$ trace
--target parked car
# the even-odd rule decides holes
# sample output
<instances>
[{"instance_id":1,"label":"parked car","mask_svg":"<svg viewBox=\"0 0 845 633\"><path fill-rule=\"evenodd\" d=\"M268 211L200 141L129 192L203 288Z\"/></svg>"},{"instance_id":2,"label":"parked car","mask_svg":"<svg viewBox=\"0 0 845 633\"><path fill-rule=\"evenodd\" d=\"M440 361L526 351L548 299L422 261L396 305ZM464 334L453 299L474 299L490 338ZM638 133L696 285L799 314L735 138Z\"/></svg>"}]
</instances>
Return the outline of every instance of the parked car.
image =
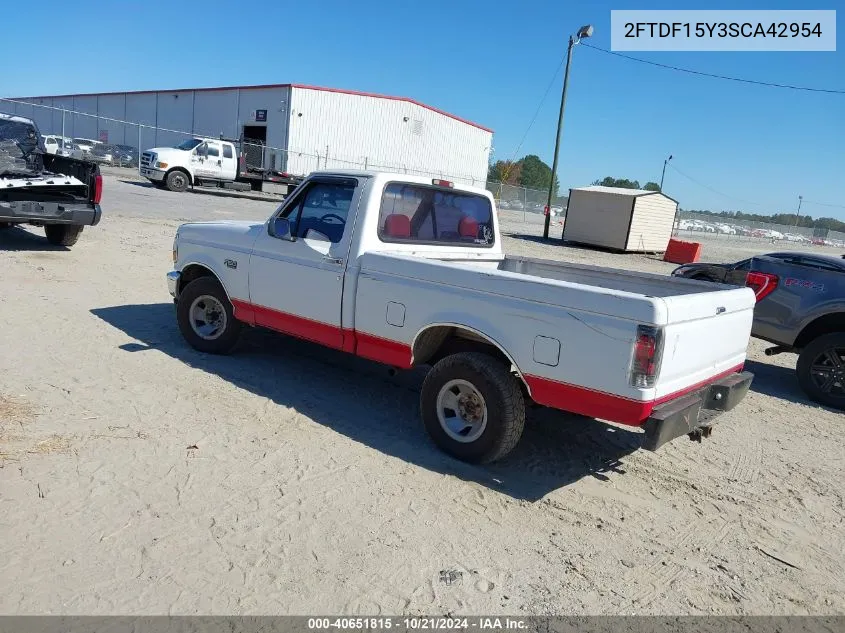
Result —
<instances>
[{"instance_id":1,"label":"parked car","mask_svg":"<svg viewBox=\"0 0 845 633\"><path fill-rule=\"evenodd\" d=\"M722 284L747 285L755 290L757 301L751 335L776 345L765 351L767 355L790 352L799 354L796 369L799 383L806 394L815 401L840 409L845 409L845 260L839 257L796 252L776 252L728 264L685 264L675 269L671 275Z\"/></svg>"},{"instance_id":2,"label":"parked car","mask_svg":"<svg viewBox=\"0 0 845 633\"><path fill-rule=\"evenodd\" d=\"M486 462L502 457L515 446L524 428L526 401L645 429L644 447L651 450L685 434L697 440L710 434L713 416L737 405L747 391L753 376L743 370L756 297L749 288L717 287L668 276L505 255L492 195L486 190L436 179L366 171L313 172L267 220L200 222L180 225L173 244L174 270L167 275L168 288L176 303L176 321L187 343L205 353L226 353L234 349L243 325L269 328L398 368L430 366L419 401L424 425L438 447L463 461Z\"/></svg>"},{"instance_id":3,"label":"parked car","mask_svg":"<svg viewBox=\"0 0 845 633\"><path fill-rule=\"evenodd\" d=\"M109 145L101 144L93 147L89 154L89 159L99 164L112 165L114 161L114 156L112 147Z\"/></svg>"},{"instance_id":4,"label":"parked car","mask_svg":"<svg viewBox=\"0 0 845 633\"><path fill-rule=\"evenodd\" d=\"M113 163L120 166L137 167L139 163L139 149L132 146L120 144L112 145L113 157Z\"/></svg>"},{"instance_id":5,"label":"parked car","mask_svg":"<svg viewBox=\"0 0 845 633\"><path fill-rule=\"evenodd\" d=\"M71 140L65 140L60 143L55 155L81 160L85 159L85 155L81 148L77 145L73 144Z\"/></svg>"},{"instance_id":6,"label":"parked car","mask_svg":"<svg viewBox=\"0 0 845 633\"><path fill-rule=\"evenodd\" d=\"M56 154L60 148L62 148L65 142L71 139L66 139L60 136L52 135L46 135L42 137L46 153L52 154Z\"/></svg>"},{"instance_id":7,"label":"parked car","mask_svg":"<svg viewBox=\"0 0 845 633\"><path fill-rule=\"evenodd\" d=\"M102 142L97 140L84 138L72 138L73 143L79 147L87 158L95 146L102 145Z\"/></svg>"}]
</instances>

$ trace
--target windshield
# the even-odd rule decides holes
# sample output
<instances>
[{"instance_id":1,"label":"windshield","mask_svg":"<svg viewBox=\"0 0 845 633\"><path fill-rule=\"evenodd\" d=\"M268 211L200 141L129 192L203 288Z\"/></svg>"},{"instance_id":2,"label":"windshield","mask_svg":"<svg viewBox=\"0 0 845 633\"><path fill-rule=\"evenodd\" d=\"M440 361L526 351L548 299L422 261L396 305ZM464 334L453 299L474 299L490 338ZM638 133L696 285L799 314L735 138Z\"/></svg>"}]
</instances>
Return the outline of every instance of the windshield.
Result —
<instances>
[{"instance_id":1,"label":"windshield","mask_svg":"<svg viewBox=\"0 0 845 633\"><path fill-rule=\"evenodd\" d=\"M188 151L192 150L196 147L201 144L202 141L198 139L189 139L174 147L177 149Z\"/></svg>"}]
</instances>

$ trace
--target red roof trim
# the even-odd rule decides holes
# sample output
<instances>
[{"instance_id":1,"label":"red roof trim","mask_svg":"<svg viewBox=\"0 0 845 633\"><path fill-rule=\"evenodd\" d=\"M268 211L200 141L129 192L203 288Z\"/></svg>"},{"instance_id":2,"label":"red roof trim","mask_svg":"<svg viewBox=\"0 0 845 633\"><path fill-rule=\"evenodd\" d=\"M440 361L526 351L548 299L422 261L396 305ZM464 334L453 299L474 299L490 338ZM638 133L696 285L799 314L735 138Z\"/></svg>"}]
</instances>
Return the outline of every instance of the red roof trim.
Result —
<instances>
[{"instance_id":1,"label":"red roof trim","mask_svg":"<svg viewBox=\"0 0 845 633\"><path fill-rule=\"evenodd\" d=\"M71 94L49 96L21 97L16 99L35 99L85 97L112 96L127 94L134 94L132 95L183 92L207 92L233 90L250 90L284 88L294 88L337 93L407 102L440 114L493 134L493 130L469 120L407 97L395 96L336 88L321 87L302 84L274 84L196 88L171 89L166 90L121 91L115 92Z\"/></svg>"}]
</instances>

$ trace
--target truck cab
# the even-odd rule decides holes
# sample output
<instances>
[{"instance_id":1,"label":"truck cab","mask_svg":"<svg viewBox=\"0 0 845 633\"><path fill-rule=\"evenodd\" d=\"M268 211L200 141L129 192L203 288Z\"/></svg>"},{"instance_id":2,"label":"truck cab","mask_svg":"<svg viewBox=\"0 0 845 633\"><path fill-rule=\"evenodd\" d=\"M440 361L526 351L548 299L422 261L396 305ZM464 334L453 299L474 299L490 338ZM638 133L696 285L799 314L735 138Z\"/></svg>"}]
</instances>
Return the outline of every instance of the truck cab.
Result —
<instances>
[{"instance_id":1,"label":"truck cab","mask_svg":"<svg viewBox=\"0 0 845 633\"><path fill-rule=\"evenodd\" d=\"M181 192L202 181L225 182L234 182L238 176L238 154L233 143L217 139L201 137L192 137L173 147L156 147L142 152L140 164L140 174L156 185L174 192Z\"/></svg>"}]
</instances>

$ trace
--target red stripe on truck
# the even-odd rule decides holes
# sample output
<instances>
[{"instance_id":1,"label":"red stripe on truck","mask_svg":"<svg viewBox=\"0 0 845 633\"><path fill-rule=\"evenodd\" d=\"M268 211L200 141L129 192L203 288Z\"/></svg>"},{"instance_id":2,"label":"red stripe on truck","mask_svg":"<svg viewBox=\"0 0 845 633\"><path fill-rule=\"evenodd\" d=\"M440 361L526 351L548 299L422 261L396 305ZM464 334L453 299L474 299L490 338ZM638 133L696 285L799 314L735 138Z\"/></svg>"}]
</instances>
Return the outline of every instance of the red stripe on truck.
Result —
<instances>
[{"instance_id":1,"label":"red stripe on truck","mask_svg":"<svg viewBox=\"0 0 845 633\"><path fill-rule=\"evenodd\" d=\"M235 318L251 325L257 325L353 354L384 364L406 369L411 367L411 348L407 344L366 333L342 328L232 298ZM698 383L651 401L642 401L528 374L524 378L530 389L532 399L539 404L569 412L629 425L639 426L649 417L656 406L691 393L708 384L743 369L741 364Z\"/></svg>"},{"instance_id":2,"label":"red stripe on truck","mask_svg":"<svg viewBox=\"0 0 845 633\"><path fill-rule=\"evenodd\" d=\"M402 368L411 368L411 348L406 344L364 333L328 324L236 299L231 299L235 318L251 325L257 325L340 350L382 363Z\"/></svg>"},{"instance_id":3,"label":"red stripe on truck","mask_svg":"<svg viewBox=\"0 0 845 633\"><path fill-rule=\"evenodd\" d=\"M654 408L660 405L687 395L723 377L742 371L745 364L741 364L704 380L651 401L641 401L531 375L524 375L534 401L541 405L587 416L635 426L641 425L651 414Z\"/></svg>"}]
</instances>

